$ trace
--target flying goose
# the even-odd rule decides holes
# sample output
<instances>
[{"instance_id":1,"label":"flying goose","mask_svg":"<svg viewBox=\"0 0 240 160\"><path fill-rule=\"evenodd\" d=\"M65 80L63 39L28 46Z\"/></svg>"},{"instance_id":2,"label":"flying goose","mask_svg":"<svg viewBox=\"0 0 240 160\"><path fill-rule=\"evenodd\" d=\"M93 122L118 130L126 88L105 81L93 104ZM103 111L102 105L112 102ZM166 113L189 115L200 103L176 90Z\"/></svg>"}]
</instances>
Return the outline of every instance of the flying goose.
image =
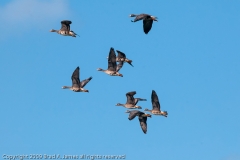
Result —
<instances>
[{"instance_id":1,"label":"flying goose","mask_svg":"<svg viewBox=\"0 0 240 160\"><path fill-rule=\"evenodd\" d=\"M146 109L143 111L148 111L155 115L161 115L166 117L168 116L168 112L166 111L161 111L160 109L160 105L157 94L156 93L153 89L152 92L151 98L152 102L152 106L153 108L152 110Z\"/></svg>"},{"instance_id":2,"label":"flying goose","mask_svg":"<svg viewBox=\"0 0 240 160\"><path fill-rule=\"evenodd\" d=\"M137 101L146 101L146 99L139 98L135 98L133 97L136 93L136 91L134 91L126 93L127 100L126 104L117 103L116 106L122 106L129 109L134 109L139 108L137 109L142 109L142 107L140 106L135 105L139 102Z\"/></svg>"},{"instance_id":3,"label":"flying goose","mask_svg":"<svg viewBox=\"0 0 240 160\"><path fill-rule=\"evenodd\" d=\"M130 17L135 17L135 19L130 21L135 22L136 22L140 20L143 20L143 29L146 35L147 34L149 34L147 33L151 30L153 21L159 21L156 19L158 18L148 14L141 14L137 15L133 14L130 14Z\"/></svg>"},{"instance_id":4,"label":"flying goose","mask_svg":"<svg viewBox=\"0 0 240 160\"><path fill-rule=\"evenodd\" d=\"M96 69L99 71L105 72L107 74L111 76L118 76L123 77L123 75L118 72L122 67L123 66L123 62L119 62L118 66L116 62L116 56L115 52L113 48L110 48L110 50L108 58L108 69L106 70L104 70L100 68Z\"/></svg>"},{"instance_id":5,"label":"flying goose","mask_svg":"<svg viewBox=\"0 0 240 160\"><path fill-rule=\"evenodd\" d=\"M149 114L147 114L143 112L136 110L131 111L127 110L126 113L130 113L128 119L131 120L135 118L137 116L138 116L140 124L141 127L143 132L146 134L147 130L147 117L150 117L151 119L151 115Z\"/></svg>"},{"instance_id":6,"label":"flying goose","mask_svg":"<svg viewBox=\"0 0 240 160\"><path fill-rule=\"evenodd\" d=\"M69 36L76 37L76 35L77 35L74 31L70 30L70 25L72 22L68 20L65 20L61 21L61 29L59 30L55 30L53 29L49 31L52 32L56 32L61 35L65 36Z\"/></svg>"},{"instance_id":7,"label":"flying goose","mask_svg":"<svg viewBox=\"0 0 240 160\"><path fill-rule=\"evenodd\" d=\"M117 62L127 62L128 63L132 66L134 66L130 63L132 63L132 60L127 59L125 54L122 52L118 50L116 50L118 54L117 58L116 59Z\"/></svg>"},{"instance_id":8,"label":"flying goose","mask_svg":"<svg viewBox=\"0 0 240 160\"><path fill-rule=\"evenodd\" d=\"M79 72L80 68L78 66L73 73L71 78L72 80L72 87L68 86L64 86L61 88L65 89L69 89L75 92L89 92L89 91L83 88L92 78L93 77L89 77L89 78L84 80L80 82L79 76Z\"/></svg>"},{"instance_id":9,"label":"flying goose","mask_svg":"<svg viewBox=\"0 0 240 160\"><path fill-rule=\"evenodd\" d=\"M126 62L130 64L132 66L134 66L130 63L132 63L132 60L127 59L125 54L122 52L118 50L115 50L118 52L118 56L116 57L116 61L119 62ZM107 56L107 58L108 58L108 57Z\"/></svg>"}]
</instances>

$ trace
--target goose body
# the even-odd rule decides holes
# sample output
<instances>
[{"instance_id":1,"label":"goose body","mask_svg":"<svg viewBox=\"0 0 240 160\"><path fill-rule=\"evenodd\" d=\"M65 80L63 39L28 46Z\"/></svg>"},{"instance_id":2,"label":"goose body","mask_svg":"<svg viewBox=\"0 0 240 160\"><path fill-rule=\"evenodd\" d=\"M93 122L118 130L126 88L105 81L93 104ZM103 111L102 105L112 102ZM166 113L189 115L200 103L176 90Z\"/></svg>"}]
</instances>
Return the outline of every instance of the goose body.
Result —
<instances>
[{"instance_id":1,"label":"goose body","mask_svg":"<svg viewBox=\"0 0 240 160\"><path fill-rule=\"evenodd\" d=\"M80 68L78 66L74 71L71 78L72 80L72 86L64 86L61 88L65 89L69 89L75 92L89 92L89 91L83 88L92 78L93 77L89 77L89 78L84 80L80 82L79 76L79 72Z\"/></svg>"},{"instance_id":2,"label":"goose body","mask_svg":"<svg viewBox=\"0 0 240 160\"><path fill-rule=\"evenodd\" d=\"M122 106L129 109L142 109L142 108L141 106L137 106L138 101L146 101L146 99L139 98L135 98L133 97L136 93L136 91L134 91L126 93L127 101L125 104L117 103L116 106Z\"/></svg>"},{"instance_id":3,"label":"goose body","mask_svg":"<svg viewBox=\"0 0 240 160\"><path fill-rule=\"evenodd\" d=\"M108 68L109 69L105 70L101 68L99 68L96 70L104 72L109 75L112 76L118 76L123 77L123 75L122 74L118 72L122 67L123 66L123 62L119 62L119 63L117 66L116 60L116 56L115 52L113 48L110 48L110 50L108 58Z\"/></svg>"},{"instance_id":4,"label":"goose body","mask_svg":"<svg viewBox=\"0 0 240 160\"><path fill-rule=\"evenodd\" d=\"M149 114L147 114L143 112L136 110L131 111L127 110L126 113L129 113L129 117L128 118L129 120L133 120L137 115L140 123L140 127L141 126L143 132L146 134L147 132L147 117L150 117L151 119L151 115Z\"/></svg>"},{"instance_id":5,"label":"goose body","mask_svg":"<svg viewBox=\"0 0 240 160\"><path fill-rule=\"evenodd\" d=\"M157 17L147 14L141 14L137 15L133 14L130 14L130 17L135 17L135 19L130 21L135 22L136 22L140 20L143 20L143 29L145 34L149 34L147 33L151 30L153 21L158 21L157 18Z\"/></svg>"},{"instance_id":6,"label":"goose body","mask_svg":"<svg viewBox=\"0 0 240 160\"><path fill-rule=\"evenodd\" d=\"M70 30L70 25L72 22L68 20L65 20L61 21L61 29L59 30L55 30L53 29L49 31L51 32L55 32L61 35L65 36L69 36L76 37L76 35L77 35L74 31Z\"/></svg>"},{"instance_id":7,"label":"goose body","mask_svg":"<svg viewBox=\"0 0 240 160\"><path fill-rule=\"evenodd\" d=\"M155 91L153 89L152 92L151 98L152 102L152 108L153 106L152 110L146 109L143 111L147 111L155 115L158 115L166 117L168 116L168 112L166 111L161 111L160 109L160 105L158 97Z\"/></svg>"}]
</instances>

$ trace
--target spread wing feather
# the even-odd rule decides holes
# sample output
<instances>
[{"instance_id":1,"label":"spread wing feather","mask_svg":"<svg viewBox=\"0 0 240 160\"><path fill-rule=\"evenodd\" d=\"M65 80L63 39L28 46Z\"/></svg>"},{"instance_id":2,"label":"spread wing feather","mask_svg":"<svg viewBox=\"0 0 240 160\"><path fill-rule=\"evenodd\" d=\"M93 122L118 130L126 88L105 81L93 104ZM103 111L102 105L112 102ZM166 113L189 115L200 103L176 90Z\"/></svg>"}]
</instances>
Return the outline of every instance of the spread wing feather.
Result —
<instances>
[{"instance_id":1,"label":"spread wing feather","mask_svg":"<svg viewBox=\"0 0 240 160\"><path fill-rule=\"evenodd\" d=\"M111 48L109 53L108 60L108 70L112 71L116 71L117 66L116 61L116 56L115 52L113 48Z\"/></svg>"},{"instance_id":2,"label":"spread wing feather","mask_svg":"<svg viewBox=\"0 0 240 160\"><path fill-rule=\"evenodd\" d=\"M153 89L152 92L151 98L152 102L153 110L160 110L160 105L158 97L155 91Z\"/></svg>"},{"instance_id":3,"label":"spread wing feather","mask_svg":"<svg viewBox=\"0 0 240 160\"><path fill-rule=\"evenodd\" d=\"M74 71L71 78L72 80L72 87L80 88L80 84L79 73L80 68L78 66Z\"/></svg>"},{"instance_id":4,"label":"spread wing feather","mask_svg":"<svg viewBox=\"0 0 240 160\"><path fill-rule=\"evenodd\" d=\"M131 91L133 92L129 92L126 94L127 98L127 102L125 103L130 104L135 104L135 100L133 96L134 95L136 94L136 91Z\"/></svg>"}]
</instances>

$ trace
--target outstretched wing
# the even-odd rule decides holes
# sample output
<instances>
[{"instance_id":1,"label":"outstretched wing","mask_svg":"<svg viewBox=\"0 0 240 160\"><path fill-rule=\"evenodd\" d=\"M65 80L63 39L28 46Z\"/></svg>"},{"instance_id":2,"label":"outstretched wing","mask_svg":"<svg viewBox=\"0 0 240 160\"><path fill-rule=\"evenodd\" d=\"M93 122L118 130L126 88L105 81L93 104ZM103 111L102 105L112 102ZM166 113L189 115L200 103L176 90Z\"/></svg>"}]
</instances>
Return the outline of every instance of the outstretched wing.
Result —
<instances>
[{"instance_id":1,"label":"outstretched wing","mask_svg":"<svg viewBox=\"0 0 240 160\"><path fill-rule=\"evenodd\" d=\"M139 116L139 120L140 124L141 127L143 132L146 134L147 130L147 117L145 117Z\"/></svg>"},{"instance_id":2,"label":"outstretched wing","mask_svg":"<svg viewBox=\"0 0 240 160\"><path fill-rule=\"evenodd\" d=\"M62 24L61 29L63 31L70 31L70 25L72 22L68 20L65 20L61 21L61 26Z\"/></svg>"},{"instance_id":3,"label":"outstretched wing","mask_svg":"<svg viewBox=\"0 0 240 160\"><path fill-rule=\"evenodd\" d=\"M125 103L129 104L133 104L134 106L135 101L133 96L136 94L136 91L131 91L133 92L129 92L126 94L127 98L127 102Z\"/></svg>"},{"instance_id":4,"label":"outstretched wing","mask_svg":"<svg viewBox=\"0 0 240 160\"><path fill-rule=\"evenodd\" d=\"M145 33L145 34L149 34L147 33L151 30L153 21L151 17L152 16L146 16L148 17L144 18L143 23L143 29Z\"/></svg>"},{"instance_id":5,"label":"outstretched wing","mask_svg":"<svg viewBox=\"0 0 240 160\"><path fill-rule=\"evenodd\" d=\"M148 101L146 99L138 98L134 98L135 102L135 106L138 102L139 101Z\"/></svg>"},{"instance_id":6,"label":"outstretched wing","mask_svg":"<svg viewBox=\"0 0 240 160\"><path fill-rule=\"evenodd\" d=\"M142 112L137 110L134 110L130 111L130 113L128 119L131 120L133 119L141 113Z\"/></svg>"},{"instance_id":7,"label":"outstretched wing","mask_svg":"<svg viewBox=\"0 0 240 160\"><path fill-rule=\"evenodd\" d=\"M132 22L136 22L145 18L148 16L151 16L147 14L139 14L139 16L138 14Z\"/></svg>"},{"instance_id":8,"label":"outstretched wing","mask_svg":"<svg viewBox=\"0 0 240 160\"><path fill-rule=\"evenodd\" d=\"M93 77L89 77L89 78L82 81L80 83L81 88L83 88L92 78Z\"/></svg>"},{"instance_id":9,"label":"outstretched wing","mask_svg":"<svg viewBox=\"0 0 240 160\"><path fill-rule=\"evenodd\" d=\"M153 89L152 92L151 98L152 102L153 110L160 110L160 105L158 97L155 91Z\"/></svg>"},{"instance_id":10,"label":"outstretched wing","mask_svg":"<svg viewBox=\"0 0 240 160\"><path fill-rule=\"evenodd\" d=\"M124 59L125 61L126 55L124 53L118 50L116 50L118 54L117 58L118 57L120 59Z\"/></svg>"},{"instance_id":11,"label":"outstretched wing","mask_svg":"<svg viewBox=\"0 0 240 160\"><path fill-rule=\"evenodd\" d=\"M78 66L73 73L71 78L72 80L72 87L80 88L80 84L79 73L80 68Z\"/></svg>"},{"instance_id":12,"label":"outstretched wing","mask_svg":"<svg viewBox=\"0 0 240 160\"><path fill-rule=\"evenodd\" d=\"M115 52L113 48L110 48L110 50L108 58L108 70L112 71L116 71L117 66L116 61L116 56Z\"/></svg>"}]
</instances>

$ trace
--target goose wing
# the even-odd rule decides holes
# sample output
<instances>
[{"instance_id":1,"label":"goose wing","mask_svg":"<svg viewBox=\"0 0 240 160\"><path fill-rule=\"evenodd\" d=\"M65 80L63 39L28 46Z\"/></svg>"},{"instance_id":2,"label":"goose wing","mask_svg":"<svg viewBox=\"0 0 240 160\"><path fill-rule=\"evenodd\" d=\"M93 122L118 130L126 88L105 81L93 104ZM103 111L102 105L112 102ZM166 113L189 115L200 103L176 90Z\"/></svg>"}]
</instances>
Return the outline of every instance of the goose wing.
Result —
<instances>
[{"instance_id":1,"label":"goose wing","mask_svg":"<svg viewBox=\"0 0 240 160\"><path fill-rule=\"evenodd\" d=\"M116 61L116 56L115 52L113 48L111 48L109 53L108 60L108 70L111 71L116 71L117 66Z\"/></svg>"},{"instance_id":2,"label":"goose wing","mask_svg":"<svg viewBox=\"0 0 240 160\"><path fill-rule=\"evenodd\" d=\"M80 88L80 84L79 73L80 68L78 66L73 73L71 78L72 80L72 87Z\"/></svg>"},{"instance_id":3,"label":"goose wing","mask_svg":"<svg viewBox=\"0 0 240 160\"><path fill-rule=\"evenodd\" d=\"M116 50L118 54L117 58L118 57L120 59L124 59L125 60L126 59L126 55L122 52L118 50Z\"/></svg>"},{"instance_id":4,"label":"goose wing","mask_svg":"<svg viewBox=\"0 0 240 160\"><path fill-rule=\"evenodd\" d=\"M61 21L61 26L62 24L61 29L63 31L70 31L70 25L72 22L68 20L65 20Z\"/></svg>"},{"instance_id":5,"label":"goose wing","mask_svg":"<svg viewBox=\"0 0 240 160\"><path fill-rule=\"evenodd\" d=\"M151 17L150 16L146 16L148 17L144 18L143 23L143 29L145 33L145 34L149 34L147 33L151 30L153 21Z\"/></svg>"},{"instance_id":6,"label":"goose wing","mask_svg":"<svg viewBox=\"0 0 240 160\"><path fill-rule=\"evenodd\" d=\"M130 113L128 119L131 120L133 119L141 113L142 112L137 110L134 110L130 111Z\"/></svg>"},{"instance_id":7,"label":"goose wing","mask_svg":"<svg viewBox=\"0 0 240 160\"><path fill-rule=\"evenodd\" d=\"M133 97L136 93L136 91L134 91L126 93L127 100L126 104L134 104L135 102L134 97Z\"/></svg>"},{"instance_id":8,"label":"goose wing","mask_svg":"<svg viewBox=\"0 0 240 160\"><path fill-rule=\"evenodd\" d=\"M152 92L151 98L152 102L153 110L160 110L160 105L158 97L155 91L153 89Z\"/></svg>"},{"instance_id":9,"label":"goose wing","mask_svg":"<svg viewBox=\"0 0 240 160\"><path fill-rule=\"evenodd\" d=\"M139 120L140 124L141 127L143 132L146 134L147 130L147 117L145 117L139 116Z\"/></svg>"},{"instance_id":10,"label":"goose wing","mask_svg":"<svg viewBox=\"0 0 240 160\"><path fill-rule=\"evenodd\" d=\"M121 61L125 62L126 59L127 59L125 54L122 52L118 50L116 50L118 53L118 57L117 55L119 63ZM133 62L131 60L127 60L126 62L130 64L132 66L134 66L130 63Z\"/></svg>"},{"instance_id":11,"label":"goose wing","mask_svg":"<svg viewBox=\"0 0 240 160\"><path fill-rule=\"evenodd\" d=\"M138 102L139 101L148 101L146 99L138 98L134 98L135 102L135 106Z\"/></svg>"},{"instance_id":12,"label":"goose wing","mask_svg":"<svg viewBox=\"0 0 240 160\"><path fill-rule=\"evenodd\" d=\"M143 19L148 16L151 16L147 14L139 14L139 16L138 14L132 22L136 22Z\"/></svg>"},{"instance_id":13,"label":"goose wing","mask_svg":"<svg viewBox=\"0 0 240 160\"><path fill-rule=\"evenodd\" d=\"M82 81L80 83L81 88L83 88L92 78L93 77L89 77L89 78Z\"/></svg>"}]
</instances>

